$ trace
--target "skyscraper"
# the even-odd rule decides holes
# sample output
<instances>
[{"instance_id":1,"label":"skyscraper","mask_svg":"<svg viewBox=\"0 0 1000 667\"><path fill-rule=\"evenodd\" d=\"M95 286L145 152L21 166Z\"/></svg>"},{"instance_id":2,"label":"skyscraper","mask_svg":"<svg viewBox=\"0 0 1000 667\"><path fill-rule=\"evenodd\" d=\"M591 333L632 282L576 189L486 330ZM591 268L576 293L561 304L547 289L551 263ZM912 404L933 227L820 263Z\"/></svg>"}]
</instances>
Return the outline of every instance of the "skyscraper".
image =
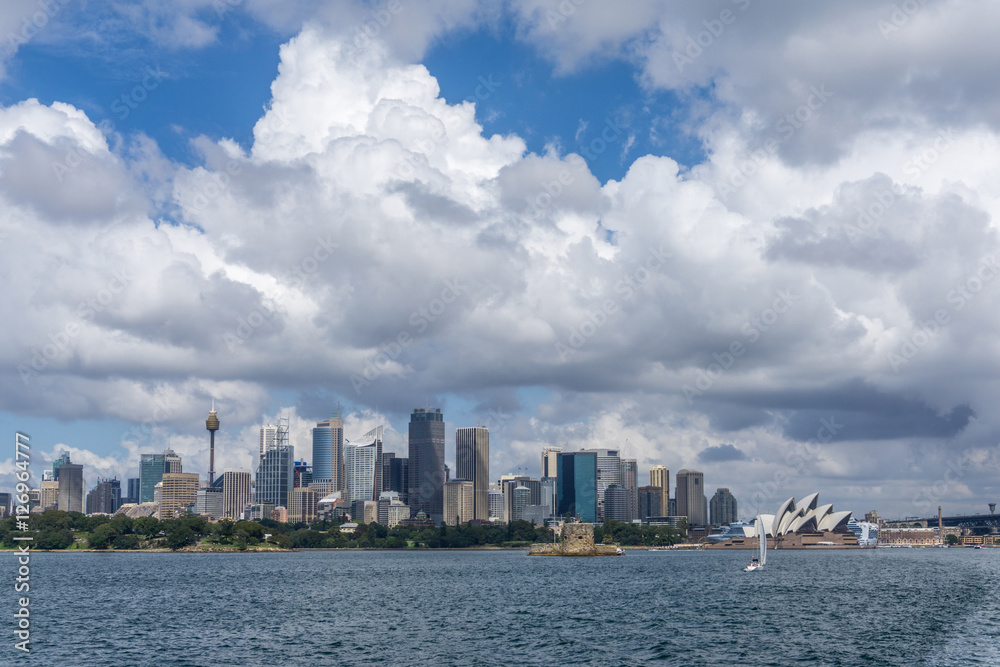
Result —
<instances>
[{"instance_id":1,"label":"skyscraper","mask_svg":"<svg viewBox=\"0 0 1000 667\"><path fill-rule=\"evenodd\" d=\"M346 489L345 500L349 502L360 501L377 501L376 479L381 443L374 442L366 445L347 443L344 448L345 454Z\"/></svg>"},{"instance_id":2,"label":"skyscraper","mask_svg":"<svg viewBox=\"0 0 1000 667\"><path fill-rule=\"evenodd\" d=\"M737 521L738 510L737 501L735 497L728 488L718 488L710 502L711 522L713 526L720 526L729 524Z\"/></svg>"},{"instance_id":3,"label":"skyscraper","mask_svg":"<svg viewBox=\"0 0 1000 667\"><path fill-rule=\"evenodd\" d=\"M128 478L127 483L127 497L123 499L123 503L133 503L138 504L140 501L140 478Z\"/></svg>"},{"instance_id":4,"label":"skyscraper","mask_svg":"<svg viewBox=\"0 0 1000 667\"><path fill-rule=\"evenodd\" d=\"M652 517L667 516L659 514L662 512L662 487L655 485L649 485L638 488L638 513L637 518L643 520Z\"/></svg>"},{"instance_id":5,"label":"skyscraper","mask_svg":"<svg viewBox=\"0 0 1000 667\"><path fill-rule=\"evenodd\" d=\"M492 520L505 521L504 504L504 495L501 489L492 484L488 492L489 504L489 518Z\"/></svg>"},{"instance_id":6,"label":"skyscraper","mask_svg":"<svg viewBox=\"0 0 1000 667\"><path fill-rule=\"evenodd\" d=\"M509 523L511 516L514 516L514 492L517 487L526 487L529 491L529 497L525 505L542 505L542 484L540 480L522 475L506 475L501 477L501 481L500 485L504 496L504 515Z\"/></svg>"},{"instance_id":7,"label":"skyscraper","mask_svg":"<svg viewBox=\"0 0 1000 667\"><path fill-rule=\"evenodd\" d=\"M531 504L531 490L524 486L517 486L512 489L510 506L511 510L508 522L523 520L523 516L524 508Z\"/></svg>"},{"instance_id":8,"label":"skyscraper","mask_svg":"<svg viewBox=\"0 0 1000 667\"><path fill-rule=\"evenodd\" d=\"M547 477L554 478L557 476L557 456L563 449L557 446L545 446L542 451L541 458L541 478L543 479Z\"/></svg>"},{"instance_id":9,"label":"skyscraper","mask_svg":"<svg viewBox=\"0 0 1000 667\"><path fill-rule=\"evenodd\" d=\"M53 479L48 480L44 479L40 483L40 496L39 505L43 510L52 509L58 509L59 482Z\"/></svg>"},{"instance_id":10,"label":"skyscraper","mask_svg":"<svg viewBox=\"0 0 1000 667\"><path fill-rule=\"evenodd\" d=\"M598 521L604 520L604 493L611 484L621 485L621 462L618 450L601 449L585 450L597 454L597 481Z\"/></svg>"},{"instance_id":11,"label":"skyscraper","mask_svg":"<svg viewBox=\"0 0 1000 667\"><path fill-rule=\"evenodd\" d=\"M140 491L139 502L142 503L154 502L154 493L155 485L162 481L162 476L164 473L164 454L142 454L140 464Z\"/></svg>"},{"instance_id":12,"label":"skyscraper","mask_svg":"<svg viewBox=\"0 0 1000 667\"><path fill-rule=\"evenodd\" d=\"M258 463L263 460L265 453L275 448L279 427L273 424L265 424L260 427L259 434L259 452Z\"/></svg>"},{"instance_id":13,"label":"skyscraper","mask_svg":"<svg viewBox=\"0 0 1000 667\"><path fill-rule=\"evenodd\" d=\"M293 488L289 496L288 513L288 520L291 524L300 522L311 523L316 520L317 499L315 490L305 487Z\"/></svg>"},{"instance_id":14,"label":"skyscraper","mask_svg":"<svg viewBox=\"0 0 1000 667\"><path fill-rule=\"evenodd\" d=\"M407 503L415 516L420 511L439 524L443 518L443 487L445 480L445 426L441 410L437 408L418 408L413 411L409 425L408 451L409 467L409 490Z\"/></svg>"},{"instance_id":15,"label":"skyscraper","mask_svg":"<svg viewBox=\"0 0 1000 667\"><path fill-rule=\"evenodd\" d=\"M652 516L669 516L669 506L668 506L670 494L669 489L669 471L664 465L657 465L650 468L649 479L649 485L660 487L661 491L661 497L662 507Z\"/></svg>"},{"instance_id":16,"label":"skyscraper","mask_svg":"<svg viewBox=\"0 0 1000 667\"><path fill-rule=\"evenodd\" d=\"M163 474L161 498L159 510L159 516L160 520L174 518L178 510L182 510L195 503L199 484L199 475L195 473L182 473L170 472Z\"/></svg>"},{"instance_id":17,"label":"skyscraper","mask_svg":"<svg viewBox=\"0 0 1000 667\"><path fill-rule=\"evenodd\" d=\"M164 474L169 473L179 473L183 472L182 467L182 460L180 456L175 453L172 449L166 449L164 452Z\"/></svg>"},{"instance_id":18,"label":"skyscraper","mask_svg":"<svg viewBox=\"0 0 1000 667\"><path fill-rule=\"evenodd\" d=\"M467 480L457 479L446 482L443 489L444 507L444 522L449 525L457 525L466 523L474 518L475 494L474 482Z\"/></svg>"},{"instance_id":19,"label":"skyscraper","mask_svg":"<svg viewBox=\"0 0 1000 667\"><path fill-rule=\"evenodd\" d=\"M122 504L120 480L115 479L100 479L95 487L87 496L87 514L114 514Z\"/></svg>"},{"instance_id":20,"label":"skyscraper","mask_svg":"<svg viewBox=\"0 0 1000 667\"><path fill-rule=\"evenodd\" d=\"M59 487L57 505L59 510L73 512L84 512L84 485L82 471L84 467L80 464L64 463L57 469L57 475Z\"/></svg>"},{"instance_id":21,"label":"skyscraper","mask_svg":"<svg viewBox=\"0 0 1000 667\"><path fill-rule=\"evenodd\" d=\"M592 522L597 521L597 454L593 452L576 452L570 453L562 452L557 455L558 516L565 517L566 515L579 516L583 521Z\"/></svg>"},{"instance_id":22,"label":"skyscraper","mask_svg":"<svg viewBox=\"0 0 1000 667\"><path fill-rule=\"evenodd\" d=\"M290 445L283 445L266 451L258 467L256 474L255 489L256 495L255 502L259 504L268 503L275 507L282 506L287 507L288 495L293 487L294 465L294 448Z\"/></svg>"},{"instance_id":23,"label":"skyscraper","mask_svg":"<svg viewBox=\"0 0 1000 667\"><path fill-rule=\"evenodd\" d=\"M621 486L629 492L629 510L631 518L634 519L638 517L638 469L636 459L621 459Z\"/></svg>"},{"instance_id":24,"label":"skyscraper","mask_svg":"<svg viewBox=\"0 0 1000 667\"><path fill-rule=\"evenodd\" d=\"M223 515L235 519L239 519L244 507L251 502L251 470L226 470L223 474Z\"/></svg>"},{"instance_id":25,"label":"skyscraper","mask_svg":"<svg viewBox=\"0 0 1000 667\"><path fill-rule=\"evenodd\" d=\"M698 471L683 469L677 473L675 490L678 516L687 516L689 525L708 525L707 501L704 494L704 474Z\"/></svg>"},{"instance_id":26,"label":"skyscraper","mask_svg":"<svg viewBox=\"0 0 1000 667\"><path fill-rule=\"evenodd\" d=\"M333 482L336 490L340 491L345 489L344 470L344 434L343 421L338 410L331 415L330 419L318 423L313 430L313 480L317 482Z\"/></svg>"},{"instance_id":27,"label":"skyscraper","mask_svg":"<svg viewBox=\"0 0 1000 667\"><path fill-rule=\"evenodd\" d=\"M626 523L632 522L631 501L631 492L622 486L615 484L611 484L605 491L605 499L604 503L605 515L605 519Z\"/></svg>"},{"instance_id":28,"label":"skyscraper","mask_svg":"<svg viewBox=\"0 0 1000 667\"><path fill-rule=\"evenodd\" d=\"M489 484L489 430L485 427L465 427L456 430L456 478L471 481L474 487L474 506L472 519L488 520L489 516L488 494Z\"/></svg>"},{"instance_id":29,"label":"skyscraper","mask_svg":"<svg viewBox=\"0 0 1000 667\"><path fill-rule=\"evenodd\" d=\"M386 482L386 490L395 491L399 493L400 500L404 505L407 504L408 495L409 467L409 458L394 457L388 460L389 470Z\"/></svg>"}]
</instances>

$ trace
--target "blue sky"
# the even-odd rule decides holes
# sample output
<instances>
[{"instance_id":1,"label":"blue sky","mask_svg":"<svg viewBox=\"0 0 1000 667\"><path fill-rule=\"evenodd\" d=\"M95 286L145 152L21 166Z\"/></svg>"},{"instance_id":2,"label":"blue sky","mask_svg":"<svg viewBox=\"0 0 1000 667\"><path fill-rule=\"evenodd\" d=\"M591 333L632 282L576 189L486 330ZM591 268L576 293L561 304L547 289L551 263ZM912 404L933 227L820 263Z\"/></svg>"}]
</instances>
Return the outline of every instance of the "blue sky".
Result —
<instances>
[{"instance_id":1,"label":"blue sky","mask_svg":"<svg viewBox=\"0 0 1000 667\"><path fill-rule=\"evenodd\" d=\"M0 429L28 431L47 457L64 444L97 475L134 475L139 452L170 445L196 470L205 470L203 419L214 397L223 423L219 468L248 465L257 424L281 412L291 416L300 456L309 458L308 427L341 403L357 434L384 418L396 429L389 447L403 452L408 412L416 406L441 405L452 428L507 414L494 433L493 477L518 468L537 472L541 446L629 447L643 478L651 465L702 469L708 486L727 486L751 507L818 490L830 503L912 516L927 503L972 509L1000 493L1000 421L994 417L1000 301L989 269L1000 246L996 229L1000 93L984 85L1000 52L984 17L963 4L927 5L892 24L892 5L856 2L821 9L716 0L695 5L430 0L424 4L248 0L218 14L211 0L170 5L146 0L130 4L65 5L27 42L0 54L0 312L18 324L0 337ZM0 9L0 34L16 33L37 10L34 0L13 0ZM351 48L351 40L378 15L388 17L371 46ZM415 329L413 314L439 307L432 327ZM386 345L405 333L415 343L385 358ZM831 422L836 436L809 449L808 440ZM789 451L809 450L807 464L788 470ZM958 482L938 484L949 463L965 471ZM103 298L101 309L81 317L79 304ZM456 300L441 301L442 287L464 285ZM924 323L942 313L945 323L929 333ZM475 102L474 120L459 111L462 101ZM779 122L799 118L773 143ZM378 365L368 386L352 381ZM289 267L305 268L302 281L289 280ZM958 306L949 290L971 290ZM545 202L530 213L524 200Z\"/></svg>"}]
</instances>

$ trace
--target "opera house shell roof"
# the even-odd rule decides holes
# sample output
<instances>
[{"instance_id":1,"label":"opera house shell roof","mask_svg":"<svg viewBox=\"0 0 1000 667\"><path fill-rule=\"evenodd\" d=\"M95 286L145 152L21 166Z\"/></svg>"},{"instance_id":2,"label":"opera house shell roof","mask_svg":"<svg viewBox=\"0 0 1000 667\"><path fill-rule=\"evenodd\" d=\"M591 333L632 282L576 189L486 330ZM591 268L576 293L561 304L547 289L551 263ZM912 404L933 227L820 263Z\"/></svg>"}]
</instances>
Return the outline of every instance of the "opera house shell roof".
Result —
<instances>
[{"instance_id":1,"label":"opera house shell roof","mask_svg":"<svg viewBox=\"0 0 1000 667\"><path fill-rule=\"evenodd\" d=\"M812 493L797 503L794 498L790 498L780 505L776 515L764 514L760 515L767 537L777 538L791 534L806 533L842 532L848 531L847 525L852 513L851 511L834 512L832 504L818 505L818 493Z\"/></svg>"}]
</instances>

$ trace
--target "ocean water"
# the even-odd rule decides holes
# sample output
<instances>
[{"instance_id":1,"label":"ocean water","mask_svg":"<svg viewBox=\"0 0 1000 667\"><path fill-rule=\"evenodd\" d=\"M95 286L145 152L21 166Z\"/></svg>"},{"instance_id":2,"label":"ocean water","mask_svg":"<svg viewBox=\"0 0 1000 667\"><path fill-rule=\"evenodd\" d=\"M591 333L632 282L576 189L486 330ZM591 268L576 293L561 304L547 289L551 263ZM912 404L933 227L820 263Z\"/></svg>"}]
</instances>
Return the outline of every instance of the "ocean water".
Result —
<instances>
[{"instance_id":1,"label":"ocean water","mask_svg":"<svg viewBox=\"0 0 1000 667\"><path fill-rule=\"evenodd\" d=\"M529 558L525 552L333 551L269 554L160 554L38 553L31 560L32 653L27 656L13 649L15 556L0 555L0 577L9 577L3 598L6 645L0 648L0 664L77 665L555 665L797 665L1000 665L1000 549L880 549L824 552L770 551L765 572L741 572L751 552L631 552L620 558Z\"/></svg>"}]
</instances>

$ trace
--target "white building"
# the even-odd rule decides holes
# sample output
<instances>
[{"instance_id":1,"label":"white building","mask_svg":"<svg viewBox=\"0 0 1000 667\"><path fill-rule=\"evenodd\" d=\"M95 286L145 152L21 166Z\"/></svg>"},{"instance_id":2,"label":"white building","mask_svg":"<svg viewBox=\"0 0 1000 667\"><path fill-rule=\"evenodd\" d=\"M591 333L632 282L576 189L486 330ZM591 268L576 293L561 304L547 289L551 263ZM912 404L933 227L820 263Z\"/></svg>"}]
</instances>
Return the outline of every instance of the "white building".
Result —
<instances>
[{"instance_id":1,"label":"white building","mask_svg":"<svg viewBox=\"0 0 1000 667\"><path fill-rule=\"evenodd\" d=\"M374 500L376 491L376 465L378 461L376 442L366 445L355 445L347 442L344 447L345 457L346 501L350 503L359 500Z\"/></svg>"}]
</instances>

